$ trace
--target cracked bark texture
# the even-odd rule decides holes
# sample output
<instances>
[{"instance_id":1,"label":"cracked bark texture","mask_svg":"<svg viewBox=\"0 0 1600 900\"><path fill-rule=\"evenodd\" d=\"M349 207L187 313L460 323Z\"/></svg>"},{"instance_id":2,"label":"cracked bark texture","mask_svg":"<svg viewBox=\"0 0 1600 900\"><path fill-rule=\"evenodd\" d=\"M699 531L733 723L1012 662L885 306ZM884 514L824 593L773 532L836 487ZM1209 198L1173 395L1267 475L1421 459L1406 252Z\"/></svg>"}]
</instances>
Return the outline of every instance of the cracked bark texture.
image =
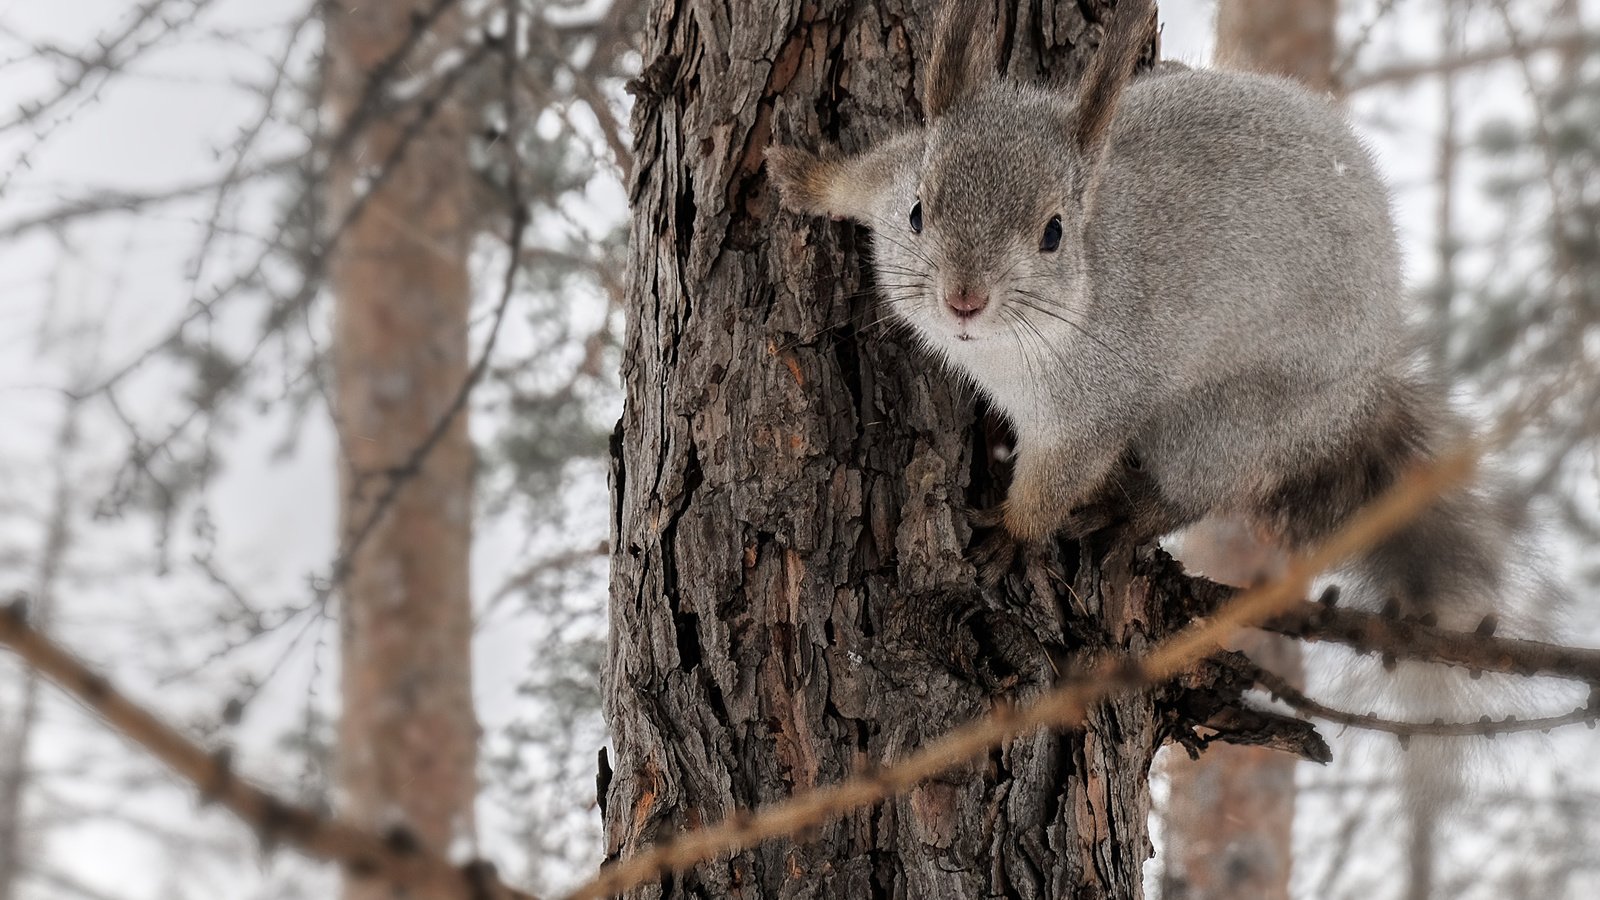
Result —
<instances>
[{"instance_id":1,"label":"cracked bark texture","mask_svg":"<svg viewBox=\"0 0 1600 900\"><path fill-rule=\"evenodd\" d=\"M1137 653L1181 623L1130 549L1113 544L1064 548L1059 581L1039 570L980 595L965 555L972 538L958 507L998 499L1006 475L989 450L1002 430L955 379L882 320L862 263L868 236L850 226L780 214L761 157L773 141L853 152L915 122L934 2L655 1L649 14L636 109L625 411L613 443L612 634L604 686L616 757L602 761L600 792L609 857L625 856L675 833L894 761L926 740L987 711L997 698L1026 699L1050 684L1058 672L1111 654ZM909 795L825 825L798 841L777 841L663 878L630 896L921 898L1138 897L1149 844L1147 770L1168 725L1154 691L1104 705L1080 732L1027 737ZM1029 76L1074 77L1094 49L1110 0L1023 4L1002 14L1008 71Z\"/></svg>"}]
</instances>

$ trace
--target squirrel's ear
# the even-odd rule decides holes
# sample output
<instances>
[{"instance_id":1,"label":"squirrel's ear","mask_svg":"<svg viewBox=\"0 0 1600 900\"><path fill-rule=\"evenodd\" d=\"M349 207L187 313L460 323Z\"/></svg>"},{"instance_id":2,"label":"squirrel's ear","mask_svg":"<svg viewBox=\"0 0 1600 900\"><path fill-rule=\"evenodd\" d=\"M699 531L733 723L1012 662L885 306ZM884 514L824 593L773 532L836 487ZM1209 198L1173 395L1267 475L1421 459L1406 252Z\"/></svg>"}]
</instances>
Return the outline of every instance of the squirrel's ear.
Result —
<instances>
[{"instance_id":1,"label":"squirrel's ear","mask_svg":"<svg viewBox=\"0 0 1600 900\"><path fill-rule=\"evenodd\" d=\"M778 188L782 207L793 211L858 221L869 225L881 216L883 200L893 187L898 166L904 164L921 140L920 133L915 131L884 141L863 153L848 158L824 160L798 148L774 145L766 151L768 174Z\"/></svg>"},{"instance_id":2,"label":"squirrel's ear","mask_svg":"<svg viewBox=\"0 0 1600 900\"><path fill-rule=\"evenodd\" d=\"M1105 30L1100 44L1078 86L1076 112L1072 138L1077 149L1090 159L1097 159L1107 137L1119 98L1146 47L1156 37L1157 21L1153 0L1120 0Z\"/></svg>"},{"instance_id":3,"label":"squirrel's ear","mask_svg":"<svg viewBox=\"0 0 1600 900\"><path fill-rule=\"evenodd\" d=\"M771 145L766 152L768 175L778 189L781 205L788 210L814 215L830 215L831 211L828 198L836 175L837 164L826 163L810 153L793 147Z\"/></svg>"},{"instance_id":4,"label":"squirrel's ear","mask_svg":"<svg viewBox=\"0 0 1600 900\"><path fill-rule=\"evenodd\" d=\"M937 25L926 77L923 105L926 118L930 121L941 116L967 94L999 77L998 40L995 4L990 0L946 0Z\"/></svg>"}]
</instances>

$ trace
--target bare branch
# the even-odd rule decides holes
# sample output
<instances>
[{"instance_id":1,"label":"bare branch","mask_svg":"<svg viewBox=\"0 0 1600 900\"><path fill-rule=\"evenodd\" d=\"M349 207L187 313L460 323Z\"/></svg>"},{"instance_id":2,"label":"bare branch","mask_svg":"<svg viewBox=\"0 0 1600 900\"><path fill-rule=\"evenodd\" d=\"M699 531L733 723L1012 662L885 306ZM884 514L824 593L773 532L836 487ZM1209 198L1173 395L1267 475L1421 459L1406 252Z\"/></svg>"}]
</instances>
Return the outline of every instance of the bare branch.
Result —
<instances>
[{"instance_id":1,"label":"bare branch","mask_svg":"<svg viewBox=\"0 0 1600 900\"><path fill-rule=\"evenodd\" d=\"M1593 727L1600 715L1600 709L1591 704L1560 715L1528 719L1508 716L1498 721L1485 716L1476 722L1405 722L1386 719L1373 714L1353 713L1327 706L1313 699L1277 675L1241 657L1233 663L1246 668L1256 682L1273 696L1306 715L1343 725L1398 735L1403 746L1411 736L1472 736L1491 737L1501 734L1531 731L1546 731L1567 725L1585 723Z\"/></svg>"},{"instance_id":2,"label":"bare branch","mask_svg":"<svg viewBox=\"0 0 1600 900\"><path fill-rule=\"evenodd\" d=\"M300 260L302 283L293 296L285 299L269 321L269 333L315 296L320 280L341 239L403 159L410 146L467 77L489 56L492 48L480 40L460 60L435 78L427 91L403 104L417 110L388 156L374 166L365 192L358 195L317 247ZM383 91L390 86L388 81L434 22L459 0L436 0L432 6L413 17L406 39L374 68L357 103L328 144L323 165L306 178L307 187L289 203L295 206L307 200L313 185L322 182L328 165L346 153L375 115L399 112L382 102ZM284 236L279 235L239 274L213 292L209 300L196 299L190 310L177 321L167 336L109 374L86 393L101 394L157 356L191 324L211 314L216 305L244 287L255 284L272 255L284 249ZM265 337L233 368L237 373L247 368L265 342ZM226 181L216 187L227 187Z\"/></svg>"},{"instance_id":3,"label":"bare branch","mask_svg":"<svg viewBox=\"0 0 1600 900\"><path fill-rule=\"evenodd\" d=\"M41 116L62 103L84 88L93 76L111 73L124 67L133 59L156 44L160 39L192 22L214 0L189 0L185 17L179 22L160 21L163 27L159 35L141 40L135 39L147 24L161 19L161 14L170 6L176 5L175 0L150 0L135 10L125 25L112 34L99 36L94 40L95 52L81 57L58 49L51 49L48 54L70 60L78 70L58 85L54 93L44 99L21 105L12 117L0 123L0 132L37 122Z\"/></svg>"},{"instance_id":4,"label":"bare branch","mask_svg":"<svg viewBox=\"0 0 1600 900\"><path fill-rule=\"evenodd\" d=\"M1367 654L1377 653L1389 658L1455 665L1483 672L1560 678L1600 685L1600 650L1573 648L1527 640L1493 637L1493 618L1488 619L1472 634L1446 630L1422 621L1303 602L1268 621L1263 627L1274 632L1313 641L1323 641L1344 644Z\"/></svg>"},{"instance_id":5,"label":"bare branch","mask_svg":"<svg viewBox=\"0 0 1600 900\"><path fill-rule=\"evenodd\" d=\"M236 167L221 176L186 183L155 191L135 192L111 190L95 191L55 208L32 214L0 225L0 241L12 240L37 230L59 228L83 219L111 213L140 213L152 208L205 195L221 189L290 170L297 163L293 157L277 157L250 167Z\"/></svg>"},{"instance_id":6,"label":"bare branch","mask_svg":"<svg viewBox=\"0 0 1600 900\"><path fill-rule=\"evenodd\" d=\"M417 889L421 896L470 900L538 900L533 895L504 884L487 863L477 862L458 867L420 847L409 835L397 834L381 838L346 823L289 803L246 780L233 771L226 755L207 751L151 712L124 696L108 681L27 624L22 600L0 610L0 642L18 655L22 661L100 716L112 728L150 753L201 792L203 798L219 803L255 830L263 844L287 843L316 858L339 864L352 875L383 879L395 885Z\"/></svg>"},{"instance_id":7,"label":"bare branch","mask_svg":"<svg viewBox=\"0 0 1600 900\"><path fill-rule=\"evenodd\" d=\"M39 715L39 681L37 673L28 670L24 676L19 707L0 744L0 899L18 896L17 884L23 871L24 796L29 787L30 756ZM81 442L81 403L68 399L54 445L54 482L51 508L45 526L45 538L35 577L39 617L48 618L54 611L56 595L72 539L72 514L77 490L69 468Z\"/></svg>"},{"instance_id":8,"label":"bare branch","mask_svg":"<svg viewBox=\"0 0 1600 900\"><path fill-rule=\"evenodd\" d=\"M1345 48L1342 55L1333 68L1333 80L1335 84L1342 83L1346 74L1353 66L1360 54L1369 44L1378 25L1394 12L1394 8L1398 5L1398 0L1380 0L1378 7L1370 18L1364 23L1356 36Z\"/></svg>"},{"instance_id":9,"label":"bare branch","mask_svg":"<svg viewBox=\"0 0 1600 900\"><path fill-rule=\"evenodd\" d=\"M1375 87L1407 84L1422 78L1447 74L1507 60L1521 60L1540 52L1554 50L1566 53L1582 53L1600 50L1600 33L1583 33L1552 36L1536 40L1521 40L1461 53L1444 59L1404 61L1349 75L1342 84L1346 92L1353 93Z\"/></svg>"}]
</instances>

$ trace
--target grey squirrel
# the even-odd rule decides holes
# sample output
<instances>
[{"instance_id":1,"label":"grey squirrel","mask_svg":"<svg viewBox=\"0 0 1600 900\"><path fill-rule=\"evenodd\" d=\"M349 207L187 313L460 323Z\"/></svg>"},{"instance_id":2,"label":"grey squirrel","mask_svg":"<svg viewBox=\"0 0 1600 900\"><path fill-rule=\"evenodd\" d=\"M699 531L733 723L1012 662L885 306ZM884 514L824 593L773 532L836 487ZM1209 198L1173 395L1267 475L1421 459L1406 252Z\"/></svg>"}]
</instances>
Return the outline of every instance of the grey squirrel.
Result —
<instances>
[{"instance_id":1,"label":"grey squirrel","mask_svg":"<svg viewBox=\"0 0 1600 900\"><path fill-rule=\"evenodd\" d=\"M1419 358L1404 302L1400 256L1385 189L1367 152L1336 105L1284 78L1173 67L1136 79L1132 73L1156 26L1151 0L1122 0L1086 72L1071 90L1015 83L998 74L997 41L973 2L948 3L937 30L922 99L926 123L851 157L825 159L789 146L768 149L768 169L786 208L870 226L877 290L924 344L980 389L1009 418L1019 439L1013 479L1002 508L976 522L1004 529L979 555L981 576L994 581L1009 567L1008 545L1085 534L1119 518L1146 539L1215 514L1243 518L1292 551L1319 543L1408 470L1455 446L1472 429ZM1478 626L1511 576L1514 519L1481 485L1456 491L1348 568L1344 596L1465 631ZM1409 684L1436 684L1440 702L1412 704L1435 715L1479 715L1459 701L1460 672Z\"/></svg>"}]
</instances>

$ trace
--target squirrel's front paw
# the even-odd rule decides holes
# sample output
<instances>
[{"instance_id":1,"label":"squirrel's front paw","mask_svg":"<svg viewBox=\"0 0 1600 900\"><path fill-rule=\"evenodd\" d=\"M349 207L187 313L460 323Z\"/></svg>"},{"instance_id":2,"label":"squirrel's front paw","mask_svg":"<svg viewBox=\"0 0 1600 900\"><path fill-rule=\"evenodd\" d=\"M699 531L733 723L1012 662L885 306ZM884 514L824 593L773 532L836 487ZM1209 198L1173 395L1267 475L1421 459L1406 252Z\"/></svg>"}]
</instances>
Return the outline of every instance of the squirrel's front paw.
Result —
<instances>
[{"instance_id":1,"label":"squirrel's front paw","mask_svg":"<svg viewBox=\"0 0 1600 900\"><path fill-rule=\"evenodd\" d=\"M1026 524L1019 528L1018 511L1009 502L985 509L967 508L963 511L970 525L977 530L992 530L969 554L969 560L976 566L979 583L985 587L994 587L1015 569L1055 568L1055 561L1047 546L1048 541L1027 536ZM1060 534L1070 540L1079 540L1114 524L1116 518L1109 507L1102 503L1092 503L1074 509L1048 533Z\"/></svg>"},{"instance_id":2,"label":"squirrel's front paw","mask_svg":"<svg viewBox=\"0 0 1600 900\"><path fill-rule=\"evenodd\" d=\"M1110 508L1102 503L1093 503L1089 505L1073 508L1057 531L1070 540L1080 540L1112 525L1117 520Z\"/></svg>"},{"instance_id":3,"label":"squirrel's front paw","mask_svg":"<svg viewBox=\"0 0 1600 900\"><path fill-rule=\"evenodd\" d=\"M982 509L962 506L958 508L972 528L979 529L989 529L1001 527L1005 521L1006 504L1003 502L994 506Z\"/></svg>"},{"instance_id":4,"label":"squirrel's front paw","mask_svg":"<svg viewBox=\"0 0 1600 900\"><path fill-rule=\"evenodd\" d=\"M1054 563L1043 543L1020 537L1009 528L1006 503L986 509L965 509L965 516L974 529L993 530L970 551L969 558L976 568L979 582L983 587L994 587L1016 568L1053 567Z\"/></svg>"},{"instance_id":5,"label":"squirrel's front paw","mask_svg":"<svg viewBox=\"0 0 1600 900\"><path fill-rule=\"evenodd\" d=\"M1003 503L984 509L966 507L961 510L970 526L978 530L993 530L990 534L980 541L969 553L969 559L976 568L980 584L990 587L998 584L1010 571L1017 556L1018 540L1004 527L1007 504Z\"/></svg>"},{"instance_id":6,"label":"squirrel's front paw","mask_svg":"<svg viewBox=\"0 0 1600 900\"><path fill-rule=\"evenodd\" d=\"M1020 544L1015 538L1003 529L997 529L981 541L971 552L969 558L977 570L978 582L985 587L993 587L999 584L1011 571L1018 557Z\"/></svg>"}]
</instances>

